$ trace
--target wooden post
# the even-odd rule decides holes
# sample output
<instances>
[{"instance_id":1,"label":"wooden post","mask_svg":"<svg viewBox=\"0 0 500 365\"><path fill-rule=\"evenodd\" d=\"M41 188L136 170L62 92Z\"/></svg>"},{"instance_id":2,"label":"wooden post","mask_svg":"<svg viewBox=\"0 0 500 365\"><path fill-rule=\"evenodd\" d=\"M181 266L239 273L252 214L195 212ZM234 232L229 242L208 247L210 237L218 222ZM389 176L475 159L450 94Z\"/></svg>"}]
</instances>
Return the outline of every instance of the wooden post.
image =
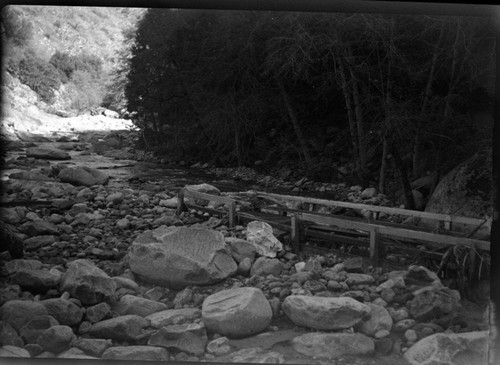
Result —
<instances>
[{"instance_id":1,"label":"wooden post","mask_svg":"<svg viewBox=\"0 0 500 365\"><path fill-rule=\"evenodd\" d=\"M471 247L470 252L470 265L469 263L470 269L469 279L472 283L474 281L475 277L474 278L476 267L476 263L477 253L475 249ZM481 273L480 274L479 272L477 277L479 277Z\"/></svg>"},{"instance_id":2,"label":"wooden post","mask_svg":"<svg viewBox=\"0 0 500 365\"><path fill-rule=\"evenodd\" d=\"M235 227L236 219L236 205L234 201L229 204L229 214L228 212L229 220L229 228L233 228Z\"/></svg>"},{"instance_id":3,"label":"wooden post","mask_svg":"<svg viewBox=\"0 0 500 365\"><path fill-rule=\"evenodd\" d=\"M184 203L184 189L180 189L177 196L178 198L178 200L176 214L179 215L184 211L186 210L186 207Z\"/></svg>"},{"instance_id":4,"label":"wooden post","mask_svg":"<svg viewBox=\"0 0 500 365\"><path fill-rule=\"evenodd\" d=\"M295 212L291 217L291 231L292 249L295 254L299 254L300 248L300 230L298 216Z\"/></svg>"},{"instance_id":5,"label":"wooden post","mask_svg":"<svg viewBox=\"0 0 500 365\"><path fill-rule=\"evenodd\" d=\"M372 266L374 267L378 267L379 265L379 243L378 230L377 228L373 228L370 232L370 261Z\"/></svg>"}]
</instances>

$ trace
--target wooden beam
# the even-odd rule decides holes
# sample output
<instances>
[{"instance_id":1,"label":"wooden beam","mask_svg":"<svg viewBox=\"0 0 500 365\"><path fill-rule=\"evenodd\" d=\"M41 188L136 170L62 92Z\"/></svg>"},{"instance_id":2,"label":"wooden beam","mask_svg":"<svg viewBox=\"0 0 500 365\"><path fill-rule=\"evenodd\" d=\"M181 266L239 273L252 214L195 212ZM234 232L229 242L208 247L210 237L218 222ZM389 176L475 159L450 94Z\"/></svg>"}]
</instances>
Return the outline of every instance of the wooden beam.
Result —
<instances>
[{"instance_id":1,"label":"wooden beam","mask_svg":"<svg viewBox=\"0 0 500 365\"><path fill-rule=\"evenodd\" d=\"M446 214L442 214L418 211L372 205L335 201L306 197L283 195L261 192L256 192L258 196L266 198L272 197L273 198L283 200L289 200L306 203L310 203L327 206L348 208L358 210L362 210L364 209L369 211L394 215L398 215L411 216L446 222L454 223L458 223L470 225L478 225L484 223L483 219L455 216Z\"/></svg>"},{"instance_id":2,"label":"wooden beam","mask_svg":"<svg viewBox=\"0 0 500 365\"><path fill-rule=\"evenodd\" d=\"M350 221L335 217L322 216L306 213L297 213L301 220L311 221L320 224L337 226L342 228L366 231L371 232L374 228L378 228L378 232L382 235L392 237L397 237L403 239L413 239L425 241L429 241L445 245L457 245L459 244L474 248L489 251L490 249L490 242L474 239L443 235L432 233L412 230L407 228L400 228L388 227L383 225L366 223L362 222Z\"/></svg>"},{"instance_id":3,"label":"wooden beam","mask_svg":"<svg viewBox=\"0 0 500 365\"><path fill-rule=\"evenodd\" d=\"M190 190L188 189L183 189L184 191L184 196L187 197L191 197L215 202L224 204L229 206L231 204L237 201L235 201L235 200L227 197L208 194Z\"/></svg>"}]
</instances>

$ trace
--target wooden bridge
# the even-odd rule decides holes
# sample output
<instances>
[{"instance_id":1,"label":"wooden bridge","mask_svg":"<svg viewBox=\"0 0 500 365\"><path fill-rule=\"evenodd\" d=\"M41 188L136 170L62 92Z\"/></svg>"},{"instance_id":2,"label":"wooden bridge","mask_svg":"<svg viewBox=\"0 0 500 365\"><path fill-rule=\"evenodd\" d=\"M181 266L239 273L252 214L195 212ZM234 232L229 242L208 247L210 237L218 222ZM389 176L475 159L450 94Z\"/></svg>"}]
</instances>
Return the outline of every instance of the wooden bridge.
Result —
<instances>
[{"instance_id":1,"label":"wooden bridge","mask_svg":"<svg viewBox=\"0 0 500 365\"><path fill-rule=\"evenodd\" d=\"M237 211L236 205L246 203L227 197L219 196L183 189L178 193L178 213L190 208L208 212L215 215L228 217L229 227L233 227L239 222L258 220L268 223L273 227L290 233L293 251L298 254L302 249L300 244L307 239L315 239L330 242L369 246L370 263L374 266L380 266L383 245L389 242L404 242L410 245L409 251L419 254L423 253L430 256L441 257L442 253L422 250L422 246L437 249L460 245L472 248L470 265L474 267L478 250L490 252L490 241L469 237L488 221L484 219L480 219L379 206L295 196L273 194L262 192L251 192L252 197L274 202L275 204L261 206L257 211ZM436 222L441 229L437 232L421 227L388 222L378 219L382 213L388 215L397 215L405 217L416 217ZM366 218L349 217L329 214L314 213L314 206L350 209L362 213ZM223 209L208 208L193 203L193 199L200 199L213 202L227 208ZM286 201L309 205L309 211L288 208L279 202ZM468 234L452 230L457 224L471 228ZM193 198L190 202L186 202L186 198Z\"/></svg>"}]
</instances>

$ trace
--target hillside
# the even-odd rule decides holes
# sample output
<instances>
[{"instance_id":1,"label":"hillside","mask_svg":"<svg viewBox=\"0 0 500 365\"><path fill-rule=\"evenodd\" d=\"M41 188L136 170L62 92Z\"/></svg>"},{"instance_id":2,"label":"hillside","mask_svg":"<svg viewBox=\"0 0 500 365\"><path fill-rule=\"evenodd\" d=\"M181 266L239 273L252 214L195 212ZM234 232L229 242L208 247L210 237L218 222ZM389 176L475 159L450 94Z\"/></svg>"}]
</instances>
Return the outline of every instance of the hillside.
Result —
<instances>
[{"instance_id":1,"label":"hillside","mask_svg":"<svg viewBox=\"0 0 500 365\"><path fill-rule=\"evenodd\" d=\"M107 128L104 122L115 128L116 122L101 115L93 117L88 115L90 110L100 106L104 97L109 93L109 81L118 64L117 54L123 48L124 32L134 26L144 9L47 6L10 6L2 10L2 26L4 30L4 49L2 87L2 130L10 139L15 139L24 133L48 135L54 131L65 132L87 129ZM55 84L49 84L49 89L41 87L51 80L43 71L52 68L51 59L56 53L67 55L75 60L81 60L85 57L98 60L99 70L89 77L79 72L80 79L70 75L67 79ZM9 36L9 26L18 33ZM117 124L129 125L131 122L121 123ZM18 37L24 31L24 38ZM48 101L48 96L54 96Z\"/></svg>"},{"instance_id":2,"label":"hillside","mask_svg":"<svg viewBox=\"0 0 500 365\"><path fill-rule=\"evenodd\" d=\"M47 60L57 51L63 51L73 55L79 54L83 52L97 55L102 59L106 70L111 70L116 61L116 52L123 46L123 31L133 26L145 9L127 8L95 7L40 6L11 6L28 19L33 26L34 31L31 46L35 48L37 55Z\"/></svg>"}]
</instances>

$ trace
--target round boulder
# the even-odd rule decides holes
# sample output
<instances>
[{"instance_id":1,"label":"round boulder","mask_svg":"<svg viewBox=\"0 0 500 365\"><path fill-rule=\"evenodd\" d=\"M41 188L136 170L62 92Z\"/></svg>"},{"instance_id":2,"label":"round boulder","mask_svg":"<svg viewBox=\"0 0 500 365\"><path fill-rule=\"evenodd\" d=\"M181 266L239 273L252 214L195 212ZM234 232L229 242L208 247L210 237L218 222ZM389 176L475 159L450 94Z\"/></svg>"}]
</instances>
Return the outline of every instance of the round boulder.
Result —
<instances>
[{"instance_id":1,"label":"round boulder","mask_svg":"<svg viewBox=\"0 0 500 365\"><path fill-rule=\"evenodd\" d=\"M370 313L370 307L350 297L341 297L337 298L331 297L322 297L298 295L291 295L286 298L282 305L283 312L297 325L304 327L322 330L334 330L350 328L359 323Z\"/></svg>"},{"instance_id":2,"label":"round boulder","mask_svg":"<svg viewBox=\"0 0 500 365\"><path fill-rule=\"evenodd\" d=\"M148 283L179 290L189 285L208 285L216 283L236 273L238 267L225 243L222 233L212 230L200 228L180 227L170 227L162 226L152 231L147 231L138 237L131 246L129 254L129 262L131 270L140 279Z\"/></svg>"},{"instance_id":3,"label":"round boulder","mask_svg":"<svg viewBox=\"0 0 500 365\"><path fill-rule=\"evenodd\" d=\"M258 333L264 330L269 324L272 318L272 310L268 301L260 289L248 287L220 291L206 298L202 306L202 319L209 331L221 334L231 338L238 338L250 336Z\"/></svg>"}]
</instances>

